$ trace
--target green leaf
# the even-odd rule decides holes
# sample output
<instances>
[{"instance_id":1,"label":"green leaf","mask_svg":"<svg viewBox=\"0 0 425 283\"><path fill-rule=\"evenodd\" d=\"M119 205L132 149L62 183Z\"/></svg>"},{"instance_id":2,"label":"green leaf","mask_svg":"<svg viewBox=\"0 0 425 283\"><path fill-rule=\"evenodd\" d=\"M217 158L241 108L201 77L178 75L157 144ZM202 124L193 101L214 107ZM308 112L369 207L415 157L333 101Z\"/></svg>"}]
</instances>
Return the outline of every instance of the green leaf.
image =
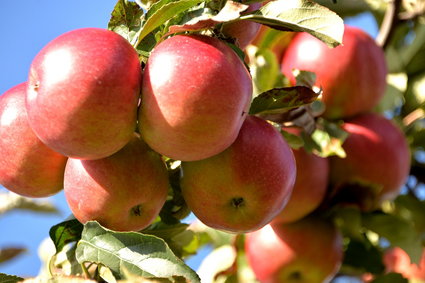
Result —
<instances>
[{"instance_id":1,"label":"green leaf","mask_svg":"<svg viewBox=\"0 0 425 283\"><path fill-rule=\"evenodd\" d=\"M268 91L264 92L259 95L252 101L251 106L249 112L251 114L277 114L284 113L291 109L307 104L311 103L317 98L318 94L311 89L303 86L294 86L296 87L276 88L272 89Z\"/></svg>"},{"instance_id":2,"label":"green leaf","mask_svg":"<svg viewBox=\"0 0 425 283\"><path fill-rule=\"evenodd\" d=\"M293 134L283 130L280 131L280 132L290 146L294 149L298 149L304 145L304 142L302 138L297 135Z\"/></svg>"},{"instance_id":3,"label":"green leaf","mask_svg":"<svg viewBox=\"0 0 425 283\"><path fill-rule=\"evenodd\" d=\"M216 14L207 13L203 13L197 17L189 18L188 21L178 25L174 25L169 28L169 33L176 33L188 31L196 31L204 29L211 28L220 23L228 22L236 19L240 17L241 13L248 8L248 5L228 0L223 8Z\"/></svg>"},{"instance_id":4,"label":"green leaf","mask_svg":"<svg viewBox=\"0 0 425 283\"><path fill-rule=\"evenodd\" d=\"M12 259L27 251L26 248L20 247L6 247L0 249L0 263L2 263Z\"/></svg>"},{"instance_id":5,"label":"green leaf","mask_svg":"<svg viewBox=\"0 0 425 283\"><path fill-rule=\"evenodd\" d=\"M345 251L344 256L344 265L348 265L359 269L363 272L369 272L375 274L379 274L385 271L385 267L382 261L382 252L365 239L362 241L351 239Z\"/></svg>"},{"instance_id":6,"label":"green leaf","mask_svg":"<svg viewBox=\"0 0 425 283\"><path fill-rule=\"evenodd\" d=\"M176 15L193 7L203 0L178 0L168 3L166 3L170 1L159 1L152 5L150 11L146 15L146 20L143 24L142 28L137 34L137 42L133 45L137 47L142 40L150 33L160 26L165 23Z\"/></svg>"},{"instance_id":7,"label":"green leaf","mask_svg":"<svg viewBox=\"0 0 425 283\"><path fill-rule=\"evenodd\" d=\"M0 273L0 282L3 283L16 283L21 281L25 279L22 278L17 276L5 274L4 273Z\"/></svg>"},{"instance_id":8,"label":"green leaf","mask_svg":"<svg viewBox=\"0 0 425 283\"><path fill-rule=\"evenodd\" d=\"M167 224L161 221L154 223L141 232L145 234L153 235L160 238L164 240L175 254L179 257L195 254L197 250L194 250L190 247L193 243L193 241L196 241L194 232L187 229L190 225L182 223L171 224Z\"/></svg>"},{"instance_id":9,"label":"green leaf","mask_svg":"<svg viewBox=\"0 0 425 283\"><path fill-rule=\"evenodd\" d=\"M245 15L240 17L241 20L248 19L260 23L279 30L302 32L307 32L318 38L331 47L335 47L341 44L343 35L344 27L343 20L334 12L314 2L306 0L281 0L279 1L271 1L260 8L260 10L252 14Z\"/></svg>"},{"instance_id":10,"label":"green leaf","mask_svg":"<svg viewBox=\"0 0 425 283\"><path fill-rule=\"evenodd\" d=\"M383 213L372 213L363 215L363 223L366 228L376 233L380 236L388 240L391 244L391 246L397 246L403 249L410 257L413 263L419 263L421 257L422 249L421 239L414 227L412 223L405 220L397 216Z\"/></svg>"},{"instance_id":11,"label":"green leaf","mask_svg":"<svg viewBox=\"0 0 425 283\"><path fill-rule=\"evenodd\" d=\"M281 73L280 70L279 63L275 54L269 49L261 49L251 46L246 49L249 57L249 67L254 85L254 97L261 93L271 89L275 87L277 81Z\"/></svg>"},{"instance_id":12,"label":"green leaf","mask_svg":"<svg viewBox=\"0 0 425 283\"><path fill-rule=\"evenodd\" d=\"M80 240L83 229L83 225L76 219L65 221L54 226L50 228L49 234L56 248L56 252L59 253L63 248L66 244Z\"/></svg>"},{"instance_id":13,"label":"green leaf","mask_svg":"<svg viewBox=\"0 0 425 283\"><path fill-rule=\"evenodd\" d=\"M137 34L141 28L142 18L145 12L134 2L130 2L126 0L118 0L111 14L110 20L108 24L108 29L113 31L119 34L129 41L130 43L134 43L135 38Z\"/></svg>"},{"instance_id":14,"label":"green leaf","mask_svg":"<svg viewBox=\"0 0 425 283\"><path fill-rule=\"evenodd\" d=\"M0 215L15 209L24 210L28 210L33 212L53 214L59 214L59 210L49 201L34 200L34 199L21 196L11 192L5 193L0 193Z\"/></svg>"},{"instance_id":15,"label":"green leaf","mask_svg":"<svg viewBox=\"0 0 425 283\"><path fill-rule=\"evenodd\" d=\"M378 277L371 282L372 283L390 283L388 282L395 283L408 283L409 281L400 274L396 273L389 273Z\"/></svg>"},{"instance_id":16,"label":"green leaf","mask_svg":"<svg viewBox=\"0 0 425 283\"><path fill-rule=\"evenodd\" d=\"M183 276L191 282L200 282L196 273L179 258L175 256L171 250L163 240L151 235L146 235L135 232L115 232L104 228L94 221L91 221L85 224L81 239L78 243L76 254L77 259L80 263L91 262L98 263L106 266L111 269L115 276L119 278L124 276L124 270L128 270L131 274L149 277L159 277L166 278L174 276Z\"/></svg>"},{"instance_id":17,"label":"green leaf","mask_svg":"<svg viewBox=\"0 0 425 283\"><path fill-rule=\"evenodd\" d=\"M409 222L413 224L416 230L419 234L424 235L421 237L425 239L425 202L421 201L414 197L410 195L401 195L396 198L394 202L395 206L395 214Z\"/></svg>"}]
</instances>

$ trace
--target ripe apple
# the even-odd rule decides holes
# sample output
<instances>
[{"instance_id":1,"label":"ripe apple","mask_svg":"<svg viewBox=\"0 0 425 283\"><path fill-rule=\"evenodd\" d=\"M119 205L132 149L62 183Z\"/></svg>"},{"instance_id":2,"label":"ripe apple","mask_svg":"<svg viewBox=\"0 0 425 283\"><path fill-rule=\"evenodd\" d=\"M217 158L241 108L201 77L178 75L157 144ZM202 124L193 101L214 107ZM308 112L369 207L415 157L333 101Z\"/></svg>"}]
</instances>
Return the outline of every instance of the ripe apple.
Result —
<instances>
[{"instance_id":1,"label":"ripe apple","mask_svg":"<svg viewBox=\"0 0 425 283\"><path fill-rule=\"evenodd\" d=\"M240 21L233 22L223 25L222 32L226 35L236 39L236 43L241 49L245 49L253 40L259 31L261 24L248 20L242 20ZM250 4L248 8L242 14L246 14L258 10L262 5L260 2Z\"/></svg>"},{"instance_id":2,"label":"ripe apple","mask_svg":"<svg viewBox=\"0 0 425 283\"><path fill-rule=\"evenodd\" d=\"M305 218L300 221L286 224L275 222L262 228L262 229L246 235L245 249L249 263L258 280L263 283L290 283L294 282L323 283L330 282L338 270L342 262L343 253L342 238L341 234L332 224L320 219L310 218Z\"/></svg>"},{"instance_id":3,"label":"ripe apple","mask_svg":"<svg viewBox=\"0 0 425 283\"><path fill-rule=\"evenodd\" d=\"M383 261L386 267L386 272L394 272L402 274L405 278L410 279L414 279L425 280L425 253L423 250L421 259L419 265L411 263L409 255L402 249L398 247L394 247L389 249L385 252L383 257Z\"/></svg>"},{"instance_id":4,"label":"ripe apple","mask_svg":"<svg viewBox=\"0 0 425 283\"><path fill-rule=\"evenodd\" d=\"M330 157L330 181L334 190L340 191L340 194L349 193L357 193L354 191L367 189L366 195L372 199L365 199L362 205L365 210L373 208L383 200L390 200L395 198L399 193L408 176L410 168L410 154L408 145L405 136L398 127L389 120L378 114L371 113L361 115L346 121L341 127L350 134L343 144L343 148L347 154L346 158L334 157Z\"/></svg>"},{"instance_id":5,"label":"ripe apple","mask_svg":"<svg viewBox=\"0 0 425 283\"><path fill-rule=\"evenodd\" d=\"M314 72L317 76L316 84L324 89L322 100L326 106L326 110L323 116L332 119L351 117L371 110L381 99L385 91L387 70L384 52L367 33L361 30L346 25L342 45L332 49L316 38L306 33L300 33L294 37L283 56L282 65L282 72L295 85L295 79L292 73L293 68Z\"/></svg>"},{"instance_id":6,"label":"ripe apple","mask_svg":"<svg viewBox=\"0 0 425 283\"><path fill-rule=\"evenodd\" d=\"M279 132L274 129L272 125L261 119L253 116L248 116L242 127L236 140L231 146L221 153L210 158L198 161L182 163L182 171L181 186L183 196L188 206L201 222L210 227L226 231L239 233L257 230L267 224L283 209L289 198L295 180L296 170L295 161L290 148Z\"/></svg>"},{"instance_id":7,"label":"ripe apple","mask_svg":"<svg viewBox=\"0 0 425 283\"><path fill-rule=\"evenodd\" d=\"M328 160L311 153L306 152L302 147L298 149L293 149L297 171L296 179L291 196L287 204L280 214L276 218L276 220L287 223L296 221L306 216L317 208L323 200L327 191L328 184L329 164Z\"/></svg>"},{"instance_id":8,"label":"ripe apple","mask_svg":"<svg viewBox=\"0 0 425 283\"><path fill-rule=\"evenodd\" d=\"M65 166L67 158L52 150L42 143L29 126L27 119L27 114L25 108L25 100L27 83L22 83L6 91L0 98L0 183L9 190L18 194L29 197L46 197L54 194L62 190Z\"/></svg>"},{"instance_id":9,"label":"ripe apple","mask_svg":"<svg viewBox=\"0 0 425 283\"><path fill-rule=\"evenodd\" d=\"M134 135L128 144L122 149L111 156L96 160L83 160L70 158L67 163L65 171L64 188L66 200L75 217L82 223L92 220L96 220L102 225L110 229L120 231L135 231L143 229L151 223L158 214L165 202L168 190L168 173L160 156L148 148L139 136Z\"/></svg>"},{"instance_id":10,"label":"ripe apple","mask_svg":"<svg viewBox=\"0 0 425 283\"><path fill-rule=\"evenodd\" d=\"M111 31L97 28L83 28L66 33L49 42L35 57L30 67L26 104L30 126L42 141L57 152L70 157L85 159L96 159L108 156L118 151L130 140L136 127L137 111L141 80L141 69L137 53L131 45L121 36Z\"/></svg>"},{"instance_id":11,"label":"ripe apple","mask_svg":"<svg viewBox=\"0 0 425 283\"><path fill-rule=\"evenodd\" d=\"M204 159L219 153L228 147L235 140L248 111L252 95L252 81L249 73L241 60L232 49L223 42L217 39L202 35L176 35L160 43L151 53L144 71L143 80L141 109L139 113L139 124L141 135L150 147L161 154L177 160L190 161Z\"/></svg>"}]
</instances>

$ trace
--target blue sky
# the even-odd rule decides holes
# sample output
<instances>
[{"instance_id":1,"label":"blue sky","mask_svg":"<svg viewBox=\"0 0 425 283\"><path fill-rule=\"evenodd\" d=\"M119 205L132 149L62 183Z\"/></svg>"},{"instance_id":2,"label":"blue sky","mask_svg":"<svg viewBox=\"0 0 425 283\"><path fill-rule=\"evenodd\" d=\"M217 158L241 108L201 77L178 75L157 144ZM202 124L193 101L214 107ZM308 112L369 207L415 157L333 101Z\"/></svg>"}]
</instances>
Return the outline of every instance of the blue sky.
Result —
<instances>
[{"instance_id":1,"label":"blue sky","mask_svg":"<svg viewBox=\"0 0 425 283\"><path fill-rule=\"evenodd\" d=\"M76 0L68 1L34 0L8 1L4 0L0 2L0 9L2 17L2 23L0 27L1 42L0 47L0 95L17 84L27 80L28 70L34 56L51 40L65 32L82 27L101 27L106 28L112 10L117 0ZM37 251L40 242L48 236L49 227L62 221L71 214L62 193L49 199L59 207L61 215L47 215L16 211L0 216L0 247L15 245L23 245L28 248L28 252L16 259L5 264L0 264L0 273L13 274L23 276L34 276L38 273L40 266ZM373 21L369 16L362 16L355 19L350 19L347 23L361 27L375 36L377 31ZM189 262L192 267L198 266L200 260L196 258Z\"/></svg>"}]
</instances>

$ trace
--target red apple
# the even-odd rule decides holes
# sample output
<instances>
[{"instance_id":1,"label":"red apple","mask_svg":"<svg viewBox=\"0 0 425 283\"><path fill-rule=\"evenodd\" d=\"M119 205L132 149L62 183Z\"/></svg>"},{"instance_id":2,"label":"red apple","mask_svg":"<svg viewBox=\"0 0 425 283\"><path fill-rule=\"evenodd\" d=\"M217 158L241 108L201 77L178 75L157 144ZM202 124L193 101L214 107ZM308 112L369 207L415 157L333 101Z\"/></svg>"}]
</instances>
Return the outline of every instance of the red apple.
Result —
<instances>
[{"instance_id":1,"label":"red apple","mask_svg":"<svg viewBox=\"0 0 425 283\"><path fill-rule=\"evenodd\" d=\"M378 114L369 113L356 117L345 122L342 128L350 134L343 144L343 148L347 154L346 158L330 157L330 178L333 188L343 194L349 190L363 189L367 188L370 196L373 199L365 202L373 202L366 205L365 209L372 208L381 201L394 199L399 193L408 176L410 168L410 157L409 148L405 136L398 127L389 120Z\"/></svg>"},{"instance_id":2,"label":"red apple","mask_svg":"<svg viewBox=\"0 0 425 283\"><path fill-rule=\"evenodd\" d=\"M307 152L302 148L293 151L296 163L297 173L294 187L288 203L282 211L276 218L278 220L285 223L294 222L306 216L315 210L320 205L324 198L327 191L328 184L329 164L327 159Z\"/></svg>"},{"instance_id":3,"label":"red apple","mask_svg":"<svg viewBox=\"0 0 425 283\"><path fill-rule=\"evenodd\" d=\"M346 25L342 45L332 49L316 38L306 33L300 33L294 37L283 56L282 65L282 72L294 85L295 79L291 70L296 69L314 72L317 76L316 84L324 89L322 99L326 107L324 116L331 119L351 117L371 110L381 99L386 88L386 78L387 70L384 52L367 33L361 30Z\"/></svg>"},{"instance_id":4,"label":"red apple","mask_svg":"<svg viewBox=\"0 0 425 283\"><path fill-rule=\"evenodd\" d=\"M259 31L261 24L248 20L242 20L223 25L222 33L226 35L236 39L236 43L241 49L245 49L253 40ZM260 2L250 4L248 8L242 14L246 14L258 10L262 5Z\"/></svg>"},{"instance_id":5,"label":"red apple","mask_svg":"<svg viewBox=\"0 0 425 283\"><path fill-rule=\"evenodd\" d=\"M41 140L50 147L61 154L75 158L88 159L96 159L108 156L118 151L130 140L136 127L137 109L141 80L141 69L137 53L133 47L121 36L111 31L97 28L83 28L66 33L49 42L37 55L33 61L30 69L26 104L30 126Z\"/></svg>"},{"instance_id":6,"label":"red apple","mask_svg":"<svg viewBox=\"0 0 425 283\"><path fill-rule=\"evenodd\" d=\"M386 267L386 272L394 272L402 274L405 278L410 279L414 279L425 280L425 253L423 250L421 259L419 265L412 263L408 254L402 249L398 247L394 247L389 249L385 252L383 257L383 261Z\"/></svg>"},{"instance_id":7,"label":"red apple","mask_svg":"<svg viewBox=\"0 0 425 283\"><path fill-rule=\"evenodd\" d=\"M96 220L102 225L110 229L120 231L135 231L143 229L155 219L166 200L168 189L168 174L165 166L160 156L148 148L139 136L134 135L131 141L122 149L113 155L102 159L94 160L82 160L70 158L66 165L64 185L65 196L69 206L74 215L80 222L85 223L90 220Z\"/></svg>"},{"instance_id":8,"label":"red apple","mask_svg":"<svg viewBox=\"0 0 425 283\"><path fill-rule=\"evenodd\" d=\"M257 230L267 224L283 209L289 198L295 180L296 170L295 161L290 148L279 132L274 129L272 125L261 119L250 115L244 123L235 142L223 152L210 158L198 161L182 163L182 173L181 186L183 196L188 206L198 218L202 222L210 227L231 232L239 233Z\"/></svg>"},{"instance_id":9,"label":"red apple","mask_svg":"<svg viewBox=\"0 0 425 283\"><path fill-rule=\"evenodd\" d=\"M258 280L263 283L279 283L306 282L323 283L330 282L337 272L342 262L343 252L342 237L339 231L332 225L324 220L311 218L305 218L297 222L285 224L277 222L266 226L260 230L246 235L245 249L249 263Z\"/></svg>"},{"instance_id":10,"label":"red apple","mask_svg":"<svg viewBox=\"0 0 425 283\"><path fill-rule=\"evenodd\" d=\"M29 197L46 197L54 194L62 190L65 166L67 158L52 150L42 143L29 126L25 106L25 100L27 83L22 83L6 91L0 98L0 183L9 190L18 194Z\"/></svg>"},{"instance_id":11,"label":"red apple","mask_svg":"<svg viewBox=\"0 0 425 283\"><path fill-rule=\"evenodd\" d=\"M249 73L240 59L232 49L223 42L211 37L200 35L176 35L160 43L151 53L144 71L143 80L141 109L139 113L139 125L141 134L150 147L161 154L177 160L190 161L204 159L219 153L228 147L235 140L248 111L252 94L252 81Z\"/></svg>"}]
</instances>

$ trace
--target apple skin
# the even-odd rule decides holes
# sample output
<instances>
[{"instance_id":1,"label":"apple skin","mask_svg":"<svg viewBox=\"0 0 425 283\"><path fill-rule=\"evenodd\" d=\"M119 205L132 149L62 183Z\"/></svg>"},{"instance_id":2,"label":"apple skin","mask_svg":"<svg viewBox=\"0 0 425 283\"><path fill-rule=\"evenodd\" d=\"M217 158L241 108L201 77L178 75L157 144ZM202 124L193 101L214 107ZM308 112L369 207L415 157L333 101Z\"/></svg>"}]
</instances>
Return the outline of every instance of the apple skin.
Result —
<instances>
[{"instance_id":1,"label":"apple skin","mask_svg":"<svg viewBox=\"0 0 425 283\"><path fill-rule=\"evenodd\" d=\"M318 208L324 199L328 188L329 163L328 159L320 157L314 154L306 152L302 147L298 149L293 149L297 171L296 179L291 196L287 204L280 214L275 219L283 223L294 222L303 218Z\"/></svg>"},{"instance_id":2,"label":"apple skin","mask_svg":"<svg viewBox=\"0 0 425 283\"><path fill-rule=\"evenodd\" d=\"M20 195L33 198L50 196L62 190L63 186L64 173L67 157L55 152L42 143L29 126L27 119L27 114L25 108L25 100L27 85L26 82L13 87L0 96L0 183L9 190Z\"/></svg>"},{"instance_id":3,"label":"apple skin","mask_svg":"<svg viewBox=\"0 0 425 283\"><path fill-rule=\"evenodd\" d=\"M135 134L130 142L122 149L113 155L102 159L94 160L82 160L70 158L67 163L65 171L64 188L65 196L69 206L74 215L82 224L90 220L95 220L107 228L118 231L138 231L148 226L157 216L165 202L169 186L167 170L160 156L148 148L141 138Z\"/></svg>"},{"instance_id":4,"label":"apple skin","mask_svg":"<svg viewBox=\"0 0 425 283\"><path fill-rule=\"evenodd\" d=\"M30 67L26 104L30 126L42 141L57 152L70 157L84 159L99 159L110 155L118 151L131 139L136 126L138 101L140 93L141 77L141 69L137 53L131 45L121 36L111 31L98 28L84 28L68 32L56 38L46 45L35 57Z\"/></svg>"},{"instance_id":5,"label":"apple skin","mask_svg":"<svg viewBox=\"0 0 425 283\"><path fill-rule=\"evenodd\" d=\"M245 251L250 265L258 280L262 283L290 283L294 282L299 283L325 283L330 282L337 272L342 263L343 254L342 235L332 224L320 219L308 217L296 222L286 224L275 222L262 228L262 229L246 235L245 246Z\"/></svg>"},{"instance_id":6,"label":"apple skin","mask_svg":"<svg viewBox=\"0 0 425 283\"><path fill-rule=\"evenodd\" d=\"M223 27L222 32L226 35L236 39L236 43L240 49L244 49L253 41L260 29L261 24L248 20L242 20L226 24L224 24ZM259 2L250 4L248 8L241 14L243 15L257 10L263 5Z\"/></svg>"},{"instance_id":7,"label":"apple skin","mask_svg":"<svg viewBox=\"0 0 425 283\"><path fill-rule=\"evenodd\" d=\"M386 266L386 272L391 273L389 272L394 272L402 274L405 278L410 279L414 279L425 280L425 252L422 250L422 255L420 260L419 265L411 263L410 257L404 250L399 247L395 247L389 249L385 251L383 258L384 265Z\"/></svg>"},{"instance_id":8,"label":"apple skin","mask_svg":"<svg viewBox=\"0 0 425 283\"><path fill-rule=\"evenodd\" d=\"M341 127L350 134L343 144L343 148L347 154L346 158L334 157L330 157L330 179L332 190L340 191L343 195L345 188L349 189L351 185L359 184L361 187L365 186L369 191L369 196L371 199L365 201L361 208L365 210L373 209L377 205L384 200L392 200L399 194L403 184L407 179L410 168L410 151L405 136L398 127L389 120L379 114L371 113L367 113L356 117L346 121Z\"/></svg>"},{"instance_id":9,"label":"apple skin","mask_svg":"<svg viewBox=\"0 0 425 283\"><path fill-rule=\"evenodd\" d=\"M141 110L139 112L139 127L143 138L150 147L159 153L176 160L191 161L207 158L221 152L233 143L248 112L252 95L252 81L249 73L240 59L233 50L220 40L202 35L177 35L163 41L153 50L145 68L143 78Z\"/></svg>"},{"instance_id":10,"label":"apple skin","mask_svg":"<svg viewBox=\"0 0 425 283\"><path fill-rule=\"evenodd\" d=\"M382 98L386 88L386 81L387 69L384 52L366 32L346 25L342 45L332 49L316 38L306 33L300 33L295 36L283 55L281 71L290 79L291 83L295 85L295 79L292 73L292 69L297 69L315 72L317 76L316 84L323 89L322 100L327 108L323 116L330 119L347 118L370 111Z\"/></svg>"},{"instance_id":11,"label":"apple skin","mask_svg":"<svg viewBox=\"0 0 425 283\"><path fill-rule=\"evenodd\" d=\"M272 125L261 119L253 116L248 116L242 127L236 140L229 148L217 155L204 160L182 163L182 175L181 182L182 194L188 206L199 220L209 227L230 232L241 233L257 230L269 223L283 208L288 200L296 177L296 165L291 149L279 132L274 129Z\"/></svg>"}]
</instances>

